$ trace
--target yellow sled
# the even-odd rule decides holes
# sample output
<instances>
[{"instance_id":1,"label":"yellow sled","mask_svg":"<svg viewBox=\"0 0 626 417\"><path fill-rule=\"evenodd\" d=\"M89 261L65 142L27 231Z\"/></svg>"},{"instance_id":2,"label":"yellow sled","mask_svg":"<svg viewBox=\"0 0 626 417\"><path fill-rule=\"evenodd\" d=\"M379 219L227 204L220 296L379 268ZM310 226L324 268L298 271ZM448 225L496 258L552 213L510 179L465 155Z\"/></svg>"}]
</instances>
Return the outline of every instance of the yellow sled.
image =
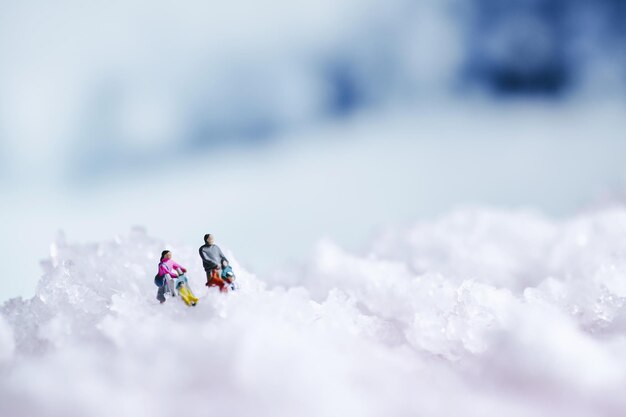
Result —
<instances>
[{"instance_id":1,"label":"yellow sled","mask_svg":"<svg viewBox=\"0 0 626 417\"><path fill-rule=\"evenodd\" d=\"M180 285L178 289L178 292L182 300L189 306L194 306L198 303L198 298L194 296L186 285Z\"/></svg>"}]
</instances>

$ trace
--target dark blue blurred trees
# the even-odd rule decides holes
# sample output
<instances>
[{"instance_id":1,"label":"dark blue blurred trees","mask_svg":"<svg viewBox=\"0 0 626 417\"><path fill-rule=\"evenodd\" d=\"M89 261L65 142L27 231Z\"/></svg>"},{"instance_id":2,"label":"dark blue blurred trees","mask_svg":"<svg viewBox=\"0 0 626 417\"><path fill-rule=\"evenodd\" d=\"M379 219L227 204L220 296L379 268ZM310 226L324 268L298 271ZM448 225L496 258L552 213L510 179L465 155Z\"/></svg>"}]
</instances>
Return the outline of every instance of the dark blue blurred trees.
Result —
<instances>
[{"instance_id":1,"label":"dark blue blurred trees","mask_svg":"<svg viewBox=\"0 0 626 417\"><path fill-rule=\"evenodd\" d=\"M623 73L626 82L626 61L624 55L626 40L626 0L473 0L466 9L466 64L463 70L464 79L471 82L477 82L499 93L510 94L533 92L549 94L558 94L576 86L582 77L594 75L585 73L597 58L612 63Z\"/></svg>"}]
</instances>

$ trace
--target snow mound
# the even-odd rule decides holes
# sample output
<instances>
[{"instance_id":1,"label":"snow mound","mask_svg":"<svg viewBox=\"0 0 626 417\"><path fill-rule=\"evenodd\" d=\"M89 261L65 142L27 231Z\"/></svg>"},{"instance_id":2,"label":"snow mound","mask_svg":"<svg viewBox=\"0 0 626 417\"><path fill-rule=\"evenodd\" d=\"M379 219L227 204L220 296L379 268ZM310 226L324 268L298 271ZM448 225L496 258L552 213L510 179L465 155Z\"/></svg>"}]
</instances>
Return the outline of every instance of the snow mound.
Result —
<instances>
[{"instance_id":1,"label":"snow mound","mask_svg":"<svg viewBox=\"0 0 626 417\"><path fill-rule=\"evenodd\" d=\"M626 411L623 388L626 378L626 209L606 209L556 223L533 213L467 209L453 213L433 223L420 223L408 230L390 230L376 239L364 254L349 253L331 242L321 242L307 268L288 277L292 285L271 285L247 271L229 254L237 273L240 291L224 295L203 286L204 276L195 247L172 247L137 228L113 241L94 244L69 244L61 235L53 245L35 298L8 300L0 309L0 416L169 416L182 413L188 416L461 416L622 416ZM201 300L193 309L174 298L159 306L153 280L160 251L171 248L175 259L189 269L190 285Z\"/></svg>"}]
</instances>

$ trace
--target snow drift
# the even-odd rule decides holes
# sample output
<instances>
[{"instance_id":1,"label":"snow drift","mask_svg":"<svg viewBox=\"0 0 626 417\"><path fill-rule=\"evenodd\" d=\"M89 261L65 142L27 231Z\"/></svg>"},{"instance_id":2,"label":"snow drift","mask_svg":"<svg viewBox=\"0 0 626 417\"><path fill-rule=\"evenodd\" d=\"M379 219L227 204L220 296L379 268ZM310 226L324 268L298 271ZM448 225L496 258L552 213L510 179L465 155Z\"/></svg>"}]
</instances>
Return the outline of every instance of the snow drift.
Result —
<instances>
[{"instance_id":1,"label":"snow drift","mask_svg":"<svg viewBox=\"0 0 626 417\"><path fill-rule=\"evenodd\" d=\"M559 223L530 212L507 212L477 209L460 210L432 223L420 223L407 230L384 232L364 254L348 253L330 242L321 242L309 265L300 271L285 271L270 283L245 270L234 260L241 291L225 295L203 287L203 274L195 247L180 247L155 239L139 228L113 241L94 244L70 244L61 235L52 246L36 296L31 299L9 299L0 310L0 415L5 416L169 416L182 413L188 416L534 416L623 416L625 412L626 330L626 210L617 208L583 214ZM189 268L190 284L201 300L193 309L174 299L159 306L152 281L161 249L171 249L176 260Z\"/></svg>"}]
</instances>

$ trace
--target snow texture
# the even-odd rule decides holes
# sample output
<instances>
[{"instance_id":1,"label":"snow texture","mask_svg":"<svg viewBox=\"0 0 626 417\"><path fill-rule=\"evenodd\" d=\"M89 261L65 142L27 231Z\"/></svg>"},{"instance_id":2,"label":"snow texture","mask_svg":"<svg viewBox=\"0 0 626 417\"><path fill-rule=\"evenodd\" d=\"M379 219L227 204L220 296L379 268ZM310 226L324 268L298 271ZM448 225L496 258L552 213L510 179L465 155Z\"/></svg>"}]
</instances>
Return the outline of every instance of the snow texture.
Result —
<instances>
[{"instance_id":1,"label":"snow texture","mask_svg":"<svg viewBox=\"0 0 626 417\"><path fill-rule=\"evenodd\" d=\"M241 291L224 295L203 286L204 277L195 247L172 247L137 228L114 241L91 244L70 244L61 235L53 245L36 295L31 299L9 299L0 310L0 415L8 417L31 416L218 416L498 416L623 416L626 412L625 378L626 328L626 209L613 208L589 212L558 223L528 211L507 212L482 209L463 209L430 223L419 223L407 230L383 232L363 254L348 253L329 241L321 242L308 266L269 283L244 270L231 253ZM173 298L159 306L152 281L161 249L170 248L176 260L189 268L190 284L201 300L194 309Z\"/></svg>"}]
</instances>

